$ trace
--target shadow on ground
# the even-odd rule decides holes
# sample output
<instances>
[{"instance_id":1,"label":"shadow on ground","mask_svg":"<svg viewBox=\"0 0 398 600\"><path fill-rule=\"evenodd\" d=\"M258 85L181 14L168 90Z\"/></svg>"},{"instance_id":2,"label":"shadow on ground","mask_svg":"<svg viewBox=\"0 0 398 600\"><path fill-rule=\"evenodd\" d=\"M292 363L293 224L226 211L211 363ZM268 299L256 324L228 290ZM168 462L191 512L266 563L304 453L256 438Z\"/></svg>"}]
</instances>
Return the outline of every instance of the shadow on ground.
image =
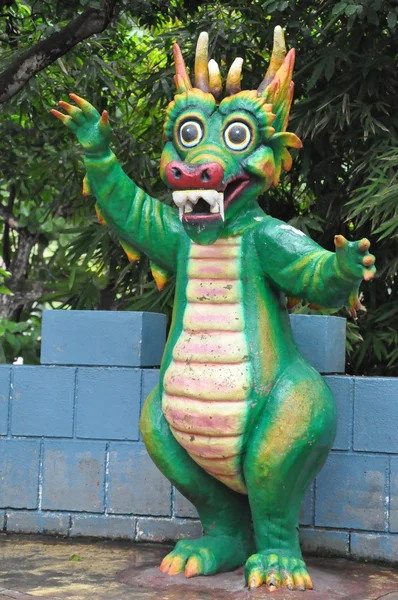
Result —
<instances>
[{"instance_id":1,"label":"shadow on ground","mask_svg":"<svg viewBox=\"0 0 398 600\"><path fill-rule=\"evenodd\" d=\"M169 552L170 546L124 542L53 539L40 536L22 536L0 535L0 598L17 598L21 600L40 598L59 600L222 600L256 600L270 596L271 592L264 587L252 592L245 589L242 568L227 574L187 579L182 575L170 576L159 573L160 560ZM282 590L272 593L272 600L351 600L398 600L398 570L337 559L308 558L308 565L315 587L314 591L296 592Z\"/></svg>"}]
</instances>

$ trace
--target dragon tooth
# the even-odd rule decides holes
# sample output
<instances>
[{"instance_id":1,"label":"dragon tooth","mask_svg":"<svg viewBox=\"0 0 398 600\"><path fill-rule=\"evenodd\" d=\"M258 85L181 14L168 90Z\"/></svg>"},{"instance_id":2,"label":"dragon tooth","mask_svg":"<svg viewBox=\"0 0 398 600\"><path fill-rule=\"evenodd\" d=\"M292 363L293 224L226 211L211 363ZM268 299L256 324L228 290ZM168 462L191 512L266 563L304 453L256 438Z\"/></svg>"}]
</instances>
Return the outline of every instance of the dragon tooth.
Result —
<instances>
[{"instance_id":1,"label":"dragon tooth","mask_svg":"<svg viewBox=\"0 0 398 600\"><path fill-rule=\"evenodd\" d=\"M181 222L183 217L184 211L184 210L183 206L179 206L179 218Z\"/></svg>"},{"instance_id":2,"label":"dragon tooth","mask_svg":"<svg viewBox=\"0 0 398 600\"><path fill-rule=\"evenodd\" d=\"M221 216L223 221L225 220L224 213L224 196L223 192L219 192L221 193L218 193L218 202L220 213Z\"/></svg>"},{"instance_id":3,"label":"dragon tooth","mask_svg":"<svg viewBox=\"0 0 398 600\"><path fill-rule=\"evenodd\" d=\"M193 212L193 208L191 202L188 200L187 200L184 205L183 210L184 208L184 213L189 213Z\"/></svg>"},{"instance_id":4,"label":"dragon tooth","mask_svg":"<svg viewBox=\"0 0 398 600\"><path fill-rule=\"evenodd\" d=\"M172 195L174 203L179 207L181 207L185 202L188 198L188 192L184 190L173 191Z\"/></svg>"},{"instance_id":5,"label":"dragon tooth","mask_svg":"<svg viewBox=\"0 0 398 600\"><path fill-rule=\"evenodd\" d=\"M201 192L201 196L209 205L213 207L217 202L218 198L218 192L215 190L202 190Z\"/></svg>"},{"instance_id":6,"label":"dragon tooth","mask_svg":"<svg viewBox=\"0 0 398 600\"><path fill-rule=\"evenodd\" d=\"M188 199L192 204L196 204L201 196L201 191L199 190L189 190L188 193Z\"/></svg>"},{"instance_id":7,"label":"dragon tooth","mask_svg":"<svg viewBox=\"0 0 398 600\"><path fill-rule=\"evenodd\" d=\"M216 213L217 215L220 211L220 208L217 202L216 204L213 205L215 206L211 206L210 211L210 213L214 214Z\"/></svg>"}]
</instances>

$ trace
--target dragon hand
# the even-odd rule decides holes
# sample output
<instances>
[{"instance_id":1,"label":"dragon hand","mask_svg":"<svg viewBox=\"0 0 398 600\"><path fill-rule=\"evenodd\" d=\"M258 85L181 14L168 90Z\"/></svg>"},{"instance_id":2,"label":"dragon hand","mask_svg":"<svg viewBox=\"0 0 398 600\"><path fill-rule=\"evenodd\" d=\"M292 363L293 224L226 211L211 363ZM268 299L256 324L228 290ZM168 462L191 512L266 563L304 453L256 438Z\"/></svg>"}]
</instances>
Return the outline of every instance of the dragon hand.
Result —
<instances>
[{"instance_id":1,"label":"dragon hand","mask_svg":"<svg viewBox=\"0 0 398 600\"><path fill-rule=\"evenodd\" d=\"M375 259L374 255L369 253L370 242L365 237L359 241L349 242L343 235L336 235L334 239L336 250L336 256L339 268L343 275L348 276L355 280L361 281L363 278L366 282L374 277L376 270L374 265Z\"/></svg>"},{"instance_id":2,"label":"dragon hand","mask_svg":"<svg viewBox=\"0 0 398 600\"><path fill-rule=\"evenodd\" d=\"M111 131L108 120L108 112L103 110L102 115L88 102L75 94L70 94L70 98L77 104L77 107L60 100L58 105L67 112L67 116L55 109L50 110L52 114L63 122L67 127L73 131L87 154L95 155L108 153L111 134Z\"/></svg>"}]
</instances>

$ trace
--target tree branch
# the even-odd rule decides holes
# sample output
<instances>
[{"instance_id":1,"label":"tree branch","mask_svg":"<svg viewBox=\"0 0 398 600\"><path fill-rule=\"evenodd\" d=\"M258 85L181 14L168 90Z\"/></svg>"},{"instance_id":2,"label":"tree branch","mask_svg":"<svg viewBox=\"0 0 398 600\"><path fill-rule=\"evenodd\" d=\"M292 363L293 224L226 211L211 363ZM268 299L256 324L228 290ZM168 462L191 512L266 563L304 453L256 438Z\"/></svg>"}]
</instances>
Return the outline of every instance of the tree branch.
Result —
<instances>
[{"instance_id":1,"label":"tree branch","mask_svg":"<svg viewBox=\"0 0 398 600\"><path fill-rule=\"evenodd\" d=\"M105 0L102 9L88 9L59 31L52 34L46 39L39 42L16 59L0 74L0 103L7 101L20 91L30 79L69 51L80 42L97 33L101 33L109 24L113 16L117 0Z\"/></svg>"},{"instance_id":2,"label":"tree branch","mask_svg":"<svg viewBox=\"0 0 398 600\"><path fill-rule=\"evenodd\" d=\"M0 218L2 218L9 227L13 229L17 229L20 227L19 226L18 222L10 211L5 207L0 205Z\"/></svg>"}]
</instances>

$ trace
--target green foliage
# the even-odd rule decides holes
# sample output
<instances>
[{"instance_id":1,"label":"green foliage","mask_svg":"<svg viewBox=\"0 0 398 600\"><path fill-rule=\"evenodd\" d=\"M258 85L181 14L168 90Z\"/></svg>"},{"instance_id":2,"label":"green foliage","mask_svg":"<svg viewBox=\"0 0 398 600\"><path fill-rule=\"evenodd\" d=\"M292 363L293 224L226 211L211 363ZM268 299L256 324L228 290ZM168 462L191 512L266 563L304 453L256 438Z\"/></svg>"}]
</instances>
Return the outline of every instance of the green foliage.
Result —
<instances>
[{"instance_id":1,"label":"green foliage","mask_svg":"<svg viewBox=\"0 0 398 600\"><path fill-rule=\"evenodd\" d=\"M11 290L4 284L5 279L10 277L10 273L4 269L0 268L0 294L11 295L13 295L12 294Z\"/></svg>"},{"instance_id":2,"label":"green foliage","mask_svg":"<svg viewBox=\"0 0 398 600\"><path fill-rule=\"evenodd\" d=\"M14 362L17 357L23 357L24 361L29 364L39 364L40 345L41 319L39 314L31 314L27 320L22 320L19 322L9 320L4 318L0 320L0 364Z\"/></svg>"},{"instance_id":3,"label":"green foliage","mask_svg":"<svg viewBox=\"0 0 398 600\"><path fill-rule=\"evenodd\" d=\"M396 98L398 90L396 29L397 11L396 0L348 0L341 2L258 0L248 3L219 1L200 3L155 1L119 2L116 22L103 33L86 40L29 82L20 94L5 106L0 117L4 150L0 157L0 206L10 207L20 229L12 230L0 221L4 267L11 271L23 230L34 244L18 287L30 291L40 284L42 290L35 301L29 301L12 311L11 319L18 324L28 323L46 305L72 308L171 311L174 280L159 294L151 277L147 259L131 265L113 235L94 221L93 199L81 195L81 181L84 175L80 150L66 130L49 115L49 109L73 91L90 100L98 110L108 109L114 135L112 145L128 174L149 193L169 203L171 198L158 178L164 108L173 96L171 44L178 39L188 64L192 68L197 33L202 30L209 30L212 56L219 62L224 77L235 56L245 57L243 80L245 89L256 89L265 73L275 24L286 28L288 46L297 47L296 98L289 128L301 137L305 147L296 154L293 170L284 176L279 186L260 200L265 211L301 229L332 251L334 234L341 233L350 240L368 237L377 258L378 278L363 285L363 301L369 310L349 325L348 350L348 372L359 374L398 375L398 295L397 128ZM27 3L21 0L0 14L4 26L0 39L1 64L59 28L87 7L98 8L100 2L89 1ZM7 341L7 361L18 355L37 363L37 337L33 324L27 330L7 334L28 340L18 348ZM311 313L309 306L295 309ZM17 294L6 299L15 303ZM8 283L15 292L13 278Z\"/></svg>"}]
</instances>

